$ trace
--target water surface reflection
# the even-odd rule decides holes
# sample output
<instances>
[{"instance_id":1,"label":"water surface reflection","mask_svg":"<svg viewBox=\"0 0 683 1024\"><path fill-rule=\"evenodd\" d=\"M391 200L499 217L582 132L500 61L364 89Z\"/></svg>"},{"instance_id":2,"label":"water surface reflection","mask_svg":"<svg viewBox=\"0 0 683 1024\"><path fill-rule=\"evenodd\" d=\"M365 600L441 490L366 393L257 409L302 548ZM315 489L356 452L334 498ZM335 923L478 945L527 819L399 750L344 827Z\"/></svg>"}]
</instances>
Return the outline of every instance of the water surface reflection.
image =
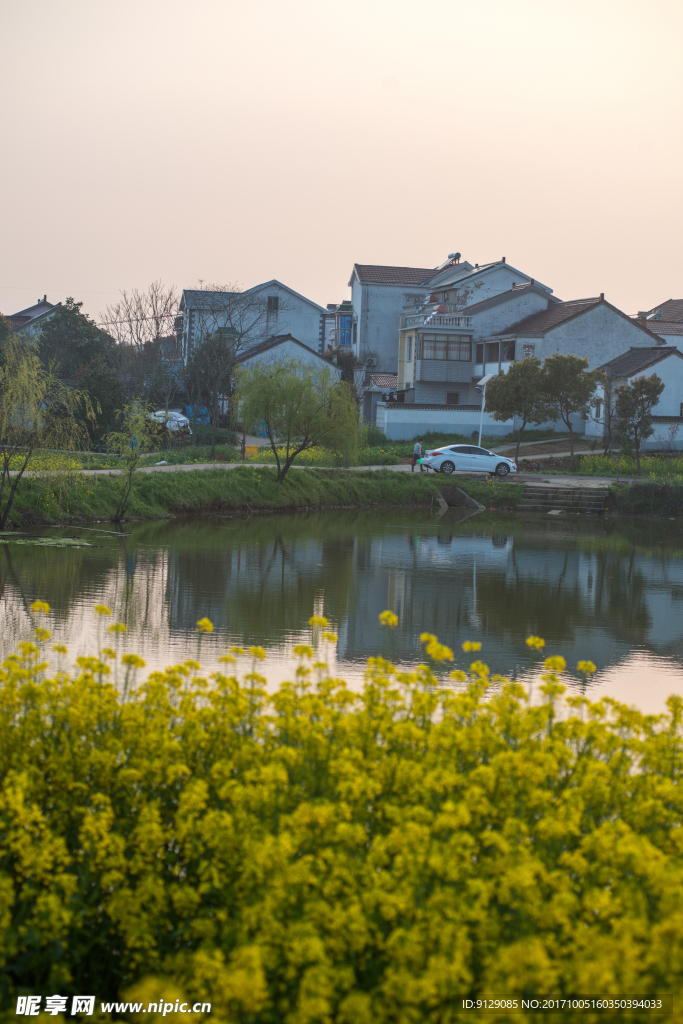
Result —
<instances>
[{"instance_id":1,"label":"water surface reflection","mask_svg":"<svg viewBox=\"0 0 683 1024\"><path fill-rule=\"evenodd\" d=\"M683 530L679 523L587 520L577 517L525 521L513 516L486 513L458 523L450 512L438 521L422 509L397 512L365 511L251 518L176 520L132 525L130 537L86 531L77 535L101 546L77 549L40 549L4 544L0 556L3 654L30 631L29 604L40 596L54 608L54 637L69 644L71 655L90 652L95 645L94 602L106 603L128 628L127 644L155 668L197 656L196 620L207 615L217 631L203 642L202 659L211 662L231 643L264 645L272 652L270 676L283 679L290 671L290 647L308 634L304 623L314 612L327 614L339 633L338 670L350 679L360 679L365 658L380 651L406 666L420 659L419 633L432 632L459 652L464 639L481 639L485 659L495 671L526 675L529 662L525 639L531 632L545 637L549 651L563 654L570 665L590 657L600 670L591 688L658 711L669 692L683 692ZM387 607L399 613L400 627L388 639L378 623L378 614Z\"/></svg>"}]
</instances>

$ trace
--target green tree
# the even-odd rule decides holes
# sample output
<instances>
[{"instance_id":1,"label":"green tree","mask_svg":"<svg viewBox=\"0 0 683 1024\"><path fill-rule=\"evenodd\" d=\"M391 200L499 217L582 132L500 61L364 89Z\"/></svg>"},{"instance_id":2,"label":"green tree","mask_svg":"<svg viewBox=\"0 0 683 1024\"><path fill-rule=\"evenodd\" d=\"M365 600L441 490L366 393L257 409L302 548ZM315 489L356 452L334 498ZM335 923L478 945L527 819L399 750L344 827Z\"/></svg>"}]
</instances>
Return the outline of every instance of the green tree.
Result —
<instances>
[{"instance_id":1,"label":"green tree","mask_svg":"<svg viewBox=\"0 0 683 1024\"><path fill-rule=\"evenodd\" d=\"M40 361L36 347L31 341L8 334L0 346L0 528L4 528L7 523L18 488L37 447L83 448L89 440L88 428L94 421L94 414L88 393L66 385Z\"/></svg>"},{"instance_id":2,"label":"green tree","mask_svg":"<svg viewBox=\"0 0 683 1024\"><path fill-rule=\"evenodd\" d=\"M237 332L231 328L210 335L204 339L192 355L193 370L198 379L200 392L205 396L211 424L211 457L215 458L215 438L219 420L221 399L230 395L232 388L232 381L235 364L238 338Z\"/></svg>"},{"instance_id":3,"label":"green tree","mask_svg":"<svg viewBox=\"0 0 683 1024\"><path fill-rule=\"evenodd\" d=\"M599 384L605 382L605 375L599 370L588 371L588 359L572 355L556 354L545 359L543 366L543 391L552 415L562 420L570 435L570 468L574 467L574 446L575 438L571 418L576 415L587 415L591 401Z\"/></svg>"},{"instance_id":4,"label":"green tree","mask_svg":"<svg viewBox=\"0 0 683 1024\"><path fill-rule=\"evenodd\" d=\"M41 358L46 366L51 366L56 374L66 380L75 378L78 370L85 366L94 359L106 360L113 352L114 340L90 318L81 312L82 302L77 302L70 296L63 306L59 307L46 323L40 335L39 348Z\"/></svg>"},{"instance_id":5,"label":"green tree","mask_svg":"<svg viewBox=\"0 0 683 1024\"><path fill-rule=\"evenodd\" d=\"M296 358L275 362L257 362L249 366L243 364L236 369L236 399L241 419L246 426L264 423L277 466L277 478L281 483L298 455L315 446L324 445L348 452L347 459L352 458L351 446L357 445L358 409L347 383L338 381L328 366L315 367Z\"/></svg>"},{"instance_id":6,"label":"green tree","mask_svg":"<svg viewBox=\"0 0 683 1024\"><path fill-rule=\"evenodd\" d=\"M552 409L544 391L544 383L543 372L540 360L534 357L530 357L511 363L507 373L500 372L498 376L491 379L486 386L486 408L498 422L518 417L521 421L517 437L515 461L519 459L519 448L524 429L528 423L539 424L552 417Z\"/></svg>"},{"instance_id":7,"label":"green tree","mask_svg":"<svg viewBox=\"0 0 683 1024\"><path fill-rule=\"evenodd\" d=\"M76 378L79 386L88 396L97 418L95 422L89 422L91 440L98 440L105 434L115 429L117 413L126 403L126 391L121 377L110 365L100 358L96 358L76 372Z\"/></svg>"},{"instance_id":8,"label":"green tree","mask_svg":"<svg viewBox=\"0 0 683 1024\"><path fill-rule=\"evenodd\" d=\"M636 456L637 470L640 474L640 452L642 444L653 433L652 420L652 407L659 403L659 398L664 388L664 382L654 373L647 377L638 377L631 383L616 388L616 427L615 432L618 440L631 446Z\"/></svg>"},{"instance_id":9,"label":"green tree","mask_svg":"<svg viewBox=\"0 0 683 1024\"><path fill-rule=\"evenodd\" d=\"M109 450L118 454L124 460L123 484L118 504L112 519L113 522L120 522L124 516L130 501L135 475L143 455L159 448L158 427L150 418L148 410L138 403L126 407L118 413L119 423L118 429L110 432L105 439Z\"/></svg>"}]
</instances>

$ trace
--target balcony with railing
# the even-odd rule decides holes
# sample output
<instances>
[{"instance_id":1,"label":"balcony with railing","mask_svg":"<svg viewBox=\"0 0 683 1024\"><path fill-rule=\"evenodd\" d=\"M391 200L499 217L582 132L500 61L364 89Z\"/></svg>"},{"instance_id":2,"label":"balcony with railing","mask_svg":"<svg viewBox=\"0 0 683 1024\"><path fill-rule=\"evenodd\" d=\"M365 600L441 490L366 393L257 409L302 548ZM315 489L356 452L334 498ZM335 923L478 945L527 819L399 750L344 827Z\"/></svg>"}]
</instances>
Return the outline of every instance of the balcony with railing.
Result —
<instances>
[{"instance_id":1,"label":"balcony with railing","mask_svg":"<svg viewBox=\"0 0 683 1024\"><path fill-rule=\"evenodd\" d=\"M427 310L413 314L403 314L401 318L401 329L407 329L416 328L466 330L473 330L473 317L461 315L456 312L448 312L444 309L445 303L433 311Z\"/></svg>"}]
</instances>

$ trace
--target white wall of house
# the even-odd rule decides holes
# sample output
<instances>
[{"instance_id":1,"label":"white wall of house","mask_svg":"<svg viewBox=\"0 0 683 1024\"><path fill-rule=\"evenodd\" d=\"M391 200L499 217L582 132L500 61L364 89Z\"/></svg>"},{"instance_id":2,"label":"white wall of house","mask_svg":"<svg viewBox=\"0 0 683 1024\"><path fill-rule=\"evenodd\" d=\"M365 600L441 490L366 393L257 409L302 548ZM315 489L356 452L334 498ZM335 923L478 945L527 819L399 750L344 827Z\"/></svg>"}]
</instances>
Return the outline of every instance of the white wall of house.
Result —
<instances>
[{"instance_id":1,"label":"white wall of house","mask_svg":"<svg viewBox=\"0 0 683 1024\"><path fill-rule=\"evenodd\" d=\"M379 403L377 407L377 425L390 440L408 440L418 435L434 431L470 436L479 430L480 408L474 407L458 408L454 407L436 408L423 408L417 405L390 403ZM496 422L490 414L484 413L483 432L488 435L503 436L509 433L513 428L513 421Z\"/></svg>"},{"instance_id":2,"label":"white wall of house","mask_svg":"<svg viewBox=\"0 0 683 1024\"><path fill-rule=\"evenodd\" d=\"M589 362L589 369L593 369L620 355L631 347L652 347L651 334L616 312L607 305L601 304L551 330L546 331L545 336L517 336L517 349L528 343L535 344L535 355L542 360L557 353L570 354L587 358Z\"/></svg>"},{"instance_id":3,"label":"white wall of house","mask_svg":"<svg viewBox=\"0 0 683 1024\"><path fill-rule=\"evenodd\" d=\"M662 332L663 333L656 332L658 337L664 339L667 346L676 347L679 351L683 352L683 334L669 334ZM657 344L657 338L653 338L653 344Z\"/></svg>"},{"instance_id":4,"label":"white wall of house","mask_svg":"<svg viewBox=\"0 0 683 1024\"><path fill-rule=\"evenodd\" d=\"M251 357L246 357L240 360L240 364L249 366L261 362L267 364L279 363L291 359L297 359L318 369L322 367L328 367L333 376L338 380L341 378L341 369L335 365L323 359L312 351L308 351L308 347L304 348L291 339L288 339L260 354Z\"/></svg>"},{"instance_id":5,"label":"white wall of house","mask_svg":"<svg viewBox=\"0 0 683 1024\"><path fill-rule=\"evenodd\" d=\"M277 281L269 281L247 290L244 294L265 303L269 297L278 299L278 310L268 314L253 331L245 335L244 347L264 341L268 336L291 334L315 352L322 353L324 338L324 318L327 310ZM191 291L182 293L185 304L183 329L185 336L185 351L190 351L201 333L212 329L209 315L198 306L193 306L194 298ZM226 326L217 317L216 328ZM220 307L220 295L216 303Z\"/></svg>"},{"instance_id":6,"label":"white wall of house","mask_svg":"<svg viewBox=\"0 0 683 1024\"><path fill-rule=\"evenodd\" d=\"M453 283L451 290L454 297L450 300L466 306L473 304L504 292L510 291L513 283L517 285L527 283L529 279L527 275L506 264L499 264L490 270L479 274L475 271L462 281L456 279ZM433 284L434 291L445 290L445 284Z\"/></svg>"},{"instance_id":7,"label":"white wall of house","mask_svg":"<svg viewBox=\"0 0 683 1024\"><path fill-rule=\"evenodd\" d=\"M410 297L420 295L428 296L428 290L412 285L360 283L355 272L353 278L351 298L357 325L354 353L359 362L365 363L368 358L376 360L372 368L373 373L396 373L398 368L398 340L401 314Z\"/></svg>"},{"instance_id":8,"label":"white wall of house","mask_svg":"<svg viewBox=\"0 0 683 1024\"><path fill-rule=\"evenodd\" d=\"M489 308L472 314L474 333L473 337L477 339L503 334L512 325L537 312L547 309L550 299L550 295L545 297L527 289L522 289L517 292L511 292L509 301L501 302Z\"/></svg>"},{"instance_id":9,"label":"white wall of house","mask_svg":"<svg viewBox=\"0 0 683 1024\"><path fill-rule=\"evenodd\" d=\"M627 378L615 379L611 381L612 390L624 384L630 384L639 377L649 377L654 373L664 382L665 386L657 405L653 407L654 433L643 445L645 450L660 449L668 445L671 424L680 419L680 426L673 440L673 447L679 450L683 448L683 358L672 354L651 367ZM587 423L585 432L587 437L604 438L606 431L604 408L604 390L601 386L597 392L597 399ZM658 422L662 418L669 422ZM595 410L599 401L599 411Z\"/></svg>"}]
</instances>

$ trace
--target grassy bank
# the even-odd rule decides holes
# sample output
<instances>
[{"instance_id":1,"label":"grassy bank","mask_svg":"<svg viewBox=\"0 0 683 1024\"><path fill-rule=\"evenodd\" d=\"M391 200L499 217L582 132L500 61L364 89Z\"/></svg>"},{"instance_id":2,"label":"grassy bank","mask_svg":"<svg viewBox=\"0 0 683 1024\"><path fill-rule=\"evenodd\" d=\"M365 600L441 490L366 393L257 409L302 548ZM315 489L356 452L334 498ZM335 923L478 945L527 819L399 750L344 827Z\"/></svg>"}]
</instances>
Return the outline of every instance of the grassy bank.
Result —
<instances>
[{"instance_id":1,"label":"grassy bank","mask_svg":"<svg viewBox=\"0 0 683 1024\"><path fill-rule=\"evenodd\" d=\"M233 470L210 469L192 472L164 472L139 474L136 479L127 518L155 518L175 514L209 511L247 511L350 506L430 504L438 492L433 478L379 471L371 473L313 469L291 471L282 484L277 484L275 471L269 468L240 467ZM12 526L32 524L110 519L116 507L123 480L117 476L87 476L76 473L26 479L18 490L11 518Z\"/></svg>"},{"instance_id":2,"label":"grassy bank","mask_svg":"<svg viewBox=\"0 0 683 1024\"><path fill-rule=\"evenodd\" d=\"M525 484L502 483L495 479L483 480L460 477L452 477L449 481L471 497L482 504L488 509L516 509L519 500L523 497L525 490ZM443 482L443 477L439 477L440 482Z\"/></svg>"},{"instance_id":3,"label":"grassy bank","mask_svg":"<svg viewBox=\"0 0 683 1024\"><path fill-rule=\"evenodd\" d=\"M678 517L683 516L683 485L679 483L660 483L652 481L646 481L629 486L613 484L609 487L608 511L624 515L640 515Z\"/></svg>"}]
</instances>

